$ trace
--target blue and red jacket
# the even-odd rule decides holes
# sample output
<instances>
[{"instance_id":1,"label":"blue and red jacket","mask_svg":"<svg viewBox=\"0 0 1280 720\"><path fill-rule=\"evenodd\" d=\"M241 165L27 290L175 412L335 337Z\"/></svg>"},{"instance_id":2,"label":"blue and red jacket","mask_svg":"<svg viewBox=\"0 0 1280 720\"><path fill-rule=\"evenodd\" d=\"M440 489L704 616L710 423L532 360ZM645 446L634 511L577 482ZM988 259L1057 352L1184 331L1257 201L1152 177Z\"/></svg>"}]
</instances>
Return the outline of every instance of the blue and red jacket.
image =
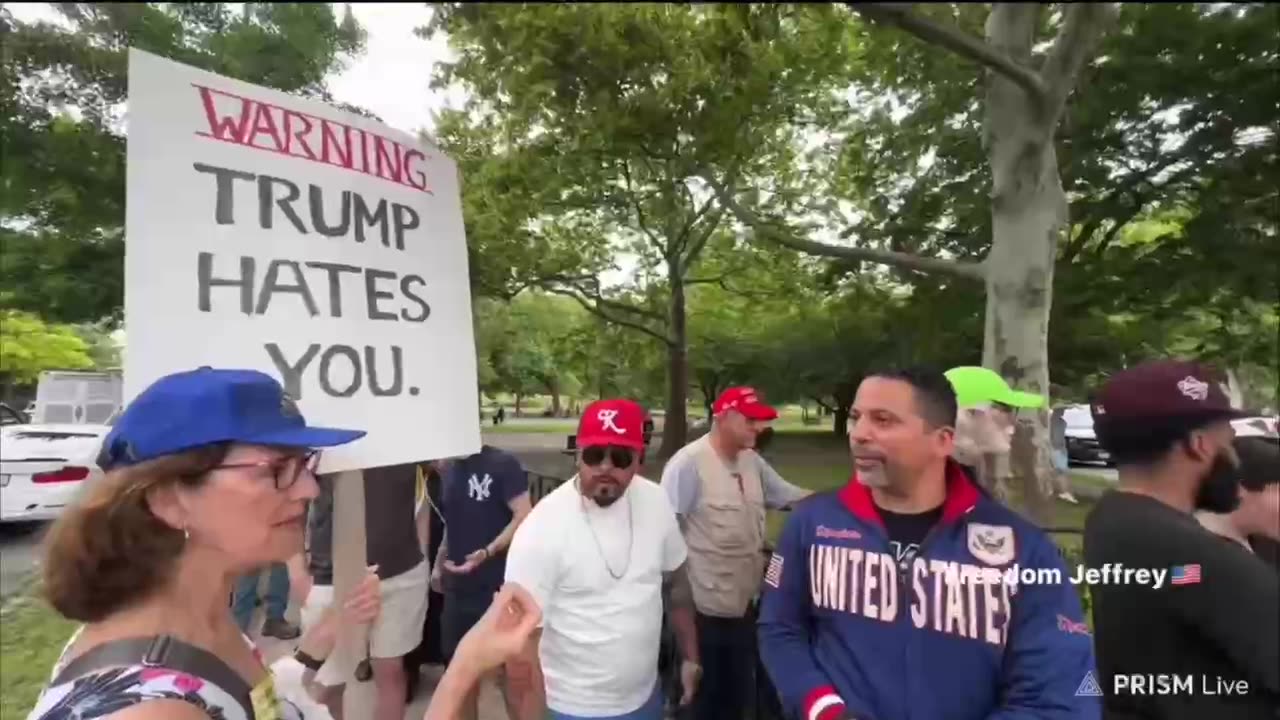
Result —
<instances>
[{"instance_id":1,"label":"blue and red jacket","mask_svg":"<svg viewBox=\"0 0 1280 720\"><path fill-rule=\"evenodd\" d=\"M947 495L940 520L914 552L898 559L867 487L852 479L843 489L798 503L785 526L765 576L759 622L760 655L789 717L801 720L835 720L1095 720L1101 717L1101 699L1094 694L1096 673L1092 642L1070 574L1048 534L983 493L958 464L947 464Z\"/></svg>"}]
</instances>

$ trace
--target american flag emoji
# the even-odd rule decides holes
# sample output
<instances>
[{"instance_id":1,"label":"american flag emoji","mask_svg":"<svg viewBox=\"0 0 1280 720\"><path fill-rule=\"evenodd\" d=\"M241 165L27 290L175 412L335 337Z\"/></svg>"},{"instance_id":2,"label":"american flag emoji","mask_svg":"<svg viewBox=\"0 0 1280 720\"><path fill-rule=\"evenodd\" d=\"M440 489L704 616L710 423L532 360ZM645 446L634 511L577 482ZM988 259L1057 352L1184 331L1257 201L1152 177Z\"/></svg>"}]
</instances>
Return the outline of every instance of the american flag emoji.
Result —
<instances>
[{"instance_id":1,"label":"american flag emoji","mask_svg":"<svg viewBox=\"0 0 1280 720\"><path fill-rule=\"evenodd\" d=\"M1201 580L1201 564L1190 564L1188 565L1176 566L1172 567L1171 585L1183 585L1198 584Z\"/></svg>"},{"instance_id":2,"label":"american flag emoji","mask_svg":"<svg viewBox=\"0 0 1280 720\"><path fill-rule=\"evenodd\" d=\"M765 573L764 579L767 584L775 588L779 588L783 567L783 558L776 553L773 553Z\"/></svg>"}]
</instances>

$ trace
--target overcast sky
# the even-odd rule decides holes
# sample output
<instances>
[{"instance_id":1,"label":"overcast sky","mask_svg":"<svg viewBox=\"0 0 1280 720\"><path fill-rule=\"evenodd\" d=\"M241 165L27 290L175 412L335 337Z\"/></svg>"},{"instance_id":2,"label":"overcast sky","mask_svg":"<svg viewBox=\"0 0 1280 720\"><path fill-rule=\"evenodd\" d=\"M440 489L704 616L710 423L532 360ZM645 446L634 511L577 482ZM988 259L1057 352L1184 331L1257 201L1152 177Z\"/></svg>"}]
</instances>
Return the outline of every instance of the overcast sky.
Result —
<instances>
[{"instance_id":1,"label":"overcast sky","mask_svg":"<svg viewBox=\"0 0 1280 720\"><path fill-rule=\"evenodd\" d=\"M436 63L453 59L442 36L429 41L416 37L413 30L429 22L431 11L424 3L357 3L352 6L356 18L367 31L366 53L330 80L330 87L336 99L366 108L379 115L387 124L410 133L434 127L432 113L446 107L458 107L464 98L460 91L446 93L429 90L429 85ZM342 13L341 4L335 4L336 12Z\"/></svg>"},{"instance_id":2,"label":"overcast sky","mask_svg":"<svg viewBox=\"0 0 1280 720\"><path fill-rule=\"evenodd\" d=\"M451 57L443 37L427 41L415 36L414 29L428 22L432 11L423 3L357 3L352 6L356 18L367 31L367 49L362 56L348 63L346 69L330 77L329 85L335 99L363 107L377 114L389 125L410 133L434 128L432 113L446 107L459 105L464 97L459 91L447 93L430 91L429 84L436 63ZM28 22L38 20L59 21L62 17L47 3L3 3L17 19ZM336 13L342 13L342 3L334 3Z\"/></svg>"}]
</instances>

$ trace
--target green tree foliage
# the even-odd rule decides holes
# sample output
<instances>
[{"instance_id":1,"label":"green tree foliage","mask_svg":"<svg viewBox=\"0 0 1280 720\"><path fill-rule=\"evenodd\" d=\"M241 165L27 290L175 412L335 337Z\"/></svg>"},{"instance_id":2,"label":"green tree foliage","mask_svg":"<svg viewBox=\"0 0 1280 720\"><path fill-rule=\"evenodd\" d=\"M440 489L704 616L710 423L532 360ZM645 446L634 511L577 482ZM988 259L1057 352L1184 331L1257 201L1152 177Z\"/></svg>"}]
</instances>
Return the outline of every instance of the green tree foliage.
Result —
<instances>
[{"instance_id":1,"label":"green tree foliage","mask_svg":"<svg viewBox=\"0 0 1280 720\"><path fill-rule=\"evenodd\" d=\"M41 372L54 369L81 370L95 367L88 344L69 326L47 324L34 314L15 310L0 310L0 388L7 390L15 386L26 386L36 383Z\"/></svg>"},{"instance_id":2,"label":"green tree foliage","mask_svg":"<svg viewBox=\"0 0 1280 720\"><path fill-rule=\"evenodd\" d=\"M815 107L823 101L806 78L847 61L835 39L844 33L828 8L770 5L693 5L615 4L484 5L452 3L437 5L432 24L423 33L445 32L458 57L437 77L437 84L462 83L473 98L463 113L445 114L438 129L438 142L462 161L469 240L480 248L520 249L481 258L475 273L482 287L519 288L530 282L573 298L605 320L651 336L666 348L668 382L663 453L667 455L684 442L688 342L686 292L706 248L721 226L723 213L702 177L710 175L722 182L760 173L775 153L790 151L796 107ZM621 289L606 288L600 278L624 257L635 259L635 276Z\"/></svg>"},{"instance_id":3,"label":"green tree foliage","mask_svg":"<svg viewBox=\"0 0 1280 720\"><path fill-rule=\"evenodd\" d=\"M361 51L366 37L349 12L339 18L329 4L258 3L236 4L100 3L56 3L66 25L18 22L8 10L0 10L0 215L0 304L39 312L43 317L64 322L94 321L120 312L123 300L123 239L125 176L124 108L127 97L127 49L134 47L235 78L326 101L325 76L340 66L344 57Z\"/></svg>"},{"instance_id":4,"label":"green tree foliage","mask_svg":"<svg viewBox=\"0 0 1280 720\"><path fill-rule=\"evenodd\" d=\"M527 290L509 302L486 299L478 300L476 313L477 341L482 389L488 392L509 392L519 397L534 394L544 394L551 397L553 414L560 415L565 410L561 401L566 397L579 397L590 372L590 362L594 347L592 332L595 324L584 309L570 299Z\"/></svg>"}]
</instances>

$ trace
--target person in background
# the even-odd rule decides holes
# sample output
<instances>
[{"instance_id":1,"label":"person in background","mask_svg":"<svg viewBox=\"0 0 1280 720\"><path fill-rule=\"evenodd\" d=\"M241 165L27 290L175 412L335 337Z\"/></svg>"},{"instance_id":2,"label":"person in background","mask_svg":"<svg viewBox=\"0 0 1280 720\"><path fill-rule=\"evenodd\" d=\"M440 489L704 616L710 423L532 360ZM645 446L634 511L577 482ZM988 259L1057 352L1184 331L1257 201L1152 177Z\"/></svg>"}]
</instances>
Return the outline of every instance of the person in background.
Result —
<instances>
[{"instance_id":1,"label":"person in background","mask_svg":"<svg viewBox=\"0 0 1280 720\"><path fill-rule=\"evenodd\" d=\"M1228 513L1216 513L1203 510L1196 511L1196 517L1204 527L1256 554L1279 573L1280 567L1276 562L1276 549L1280 541L1280 439L1267 437L1237 437L1232 444L1240 462L1238 471L1241 487L1239 507Z\"/></svg>"},{"instance_id":2,"label":"person in background","mask_svg":"<svg viewBox=\"0 0 1280 720\"><path fill-rule=\"evenodd\" d=\"M1047 534L982 491L952 456L957 394L944 374L928 370L884 370L869 374L859 385L850 416L849 440L855 471L849 482L838 491L823 493L798 505L787 519L765 575L759 622L760 655L789 717L816 720L931 718L962 720L1033 718L1040 720L1093 720L1100 717L1099 700L1076 692L1094 668L1092 646L1077 591L1071 583L1016 584L999 575L1008 568L1068 574L1057 548Z\"/></svg>"},{"instance_id":3,"label":"person in background","mask_svg":"<svg viewBox=\"0 0 1280 720\"><path fill-rule=\"evenodd\" d=\"M531 508L527 475L514 455L485 444L478 453L465 457L440 460L434 464L442 479L441 512L445 527L445 536L438 549L431 576L432 584L445 598L440 627L443 654L447 663L464 635L487 611L495 594L503 584L508 548L515 533ZM463 717L476 720L478 693L473 693L464 706ZM515 718L518 713L506 688L503 672L498 674L510 715Z\"/></svg>"},{"instance_id":4,"label":"person in background","mask_svg":"<svg viewBox=\"0 0 1280 720\"><path fill-rule=\"evenodd\" d=\"M272 671L229 613L226 600L236 579L250 571L296 557L303 550L305 503L318 493L314 473L320 456L315 449L357 441L365 432L308 426L298 408L275 379L259 371L203 368L160 377L131 401L104 440L97 463L107 474L53 524L46 540L42 589L48 602L63 617L85 623L72 637L29 717L38 720L69 718L125 720L245 720L268 717L301 720L297 702L277 695ZM377 576L369 576L318 627L300 637L296 654L276 662L312 664L328 656L342 623L368 623L379 615Z\"/></svg>"},{"instance_id":5,"label":"person in background","mask_svg":"<svg viewBox=\"0 0 1280 720\"><path fill-rule=\"evenodd\" d=\"M786 482L755 450L758 436L779 413L761 401L753 388L739 387L726 389L714 403L711 431L678 451L665 464L661 483L674 509L689 552L688 568L695 606L699 652L704 672L690 713L695 720L740 720L745 710L745 688L754 685L754 616L752 604L759 592L764 567L765 509L784 509L811 493Z\"/></svg>"},{"instance_id":6,"label":"person in background","mask_svg":"<svg viewBox=\"0 0 1280 720\"><path fill-rule=\"evenodd\" d=\"M1169 568L1165 586L1159 588L1131 583L1096 584L1091 589L1101 687L1108 719L1191 720L1214 718L1274 720L1280 693L1280 576L1261 571L1257 558L1204 529L1192 514L1198 510L1219 514L1232 513L1239 504L1238 458L1233 446L1234 431L1230 420L1243 414L1231 406L1216 369L1194 362L1158 359L1113 374L1090 402L1097 439L1119 466L1117 489L1102 496L1086 519L1083 538L1086 567ZM1205 677L1214 690L1225 682L1237 691L1230 696L1202 691L1160 694L1132 683L1133 677L1193 677L1199 689Z\"/></svg>"},{"instance_id":7,"label":"person in background","mask_svg":"<svg viewBox=\"0 0 1280 720\"><path fill-rule=\"evenodd\" d=\"M959 413L955 422L954 456L957 461L976 472L975 480L985 489L993 493L1008 489L1006 482L1011 473L1010 454L1017 410L1023 408L1032 409L1044 406L1044 397L1037 394L1013 390L999 374L987 368L978 366L960 366L947 370L945 374L955 391Z\"/></svg>"},{"instance_id":8,"label":"person in background","mask_svg":"<svg viewBox=\"0 0 1280 720\"><path fill-rule=\"evenodd\" d=\"M285 563L274 563L265 570L256 570L243 576L237 581L233 593L233 614L240 629L249 635L253 613L258 601L258 593L261 575L265 572L267 576L267 588L264 598L265 617L261 629L261 636L287 640L295 639L301 634L301 630L287 621L285 617L290 594L290 580Z\"/></svg>"},{"instance_id":9,"label":"person in background","mask_svg":"<svg viewBox=\"0 0 1280 720\"><path fill-rule=\"evenodd\" d=\"M1078 500L1073 496L1069 470L1069 458L1066 437L1067 423L1065 417L1065 407L1053 408L1050 417L1050 438L1051 462L1055 477L1055 488L1060 499L1073 504L1078 504Z\"/></svg>"},{"instance_id":10,"label":"person in background","mask_svg":"<svg viewBox=\"0 0 1280 720\"><path fill-rule=\"evenodd\" d=\"M422 671L425 666L442 666L446 664L441 635L441 619L444 597L432 586L428 592L427 610L420 642L416 648L403 658L408 680L407 697L410 701L417 696L423 677ZM436 558L444 536L444 524L439 508L442 502L442 477L430 463L423 465L417 492L419 503L417 510L420 521L426 521L425 531L427 539L426 558Z\"/></svg>"},{"instance_id":11,"label":"person in background","mask_svg":"<svg viewBox=\"0 0 1280 720\"><path fill-rule=\"evenodd\" d=\"M375 720L401 720L408 700L408 675L402 658L419 645L427 611L429 570L425 549L429 544L429 510L416 502L418 463L364 469L365 497L366 555L369 565L377 567L381 583L382 613L370 629L368 648L376 699L371 717ZM319 477L320 495L312 506L308 522L312 532L310 553L311 589L302 611L304 628L331 604L333 596L333 491L337 473ZM331 663L317 668L313 688L337 718L346 681Z\"/></svg>"},{"instance_id":12,"label":"person in background","mask_svg":"<svg viewBox=\"0 0 1280 720\"><path fill-rule=\"evenodd\" d=\"M508 669L510 686L517 694L532 693L535 697L516 701L523 714L514 720L577 720L581 718L641 720L660 720L665 709L657 669L665 587L670 593L671 622L682 654L682 705L687 705L696 691L699 660L691 591L685 569L687 550L672 508L660 486L637 474L644 446L644 409L631 400L601 400L587 406L580 420L576 438L578 473L538 502L516 532L507 558L506 579L528 589L543 612L543 626L524 655Z\"/></svg>"}]
</instances>

